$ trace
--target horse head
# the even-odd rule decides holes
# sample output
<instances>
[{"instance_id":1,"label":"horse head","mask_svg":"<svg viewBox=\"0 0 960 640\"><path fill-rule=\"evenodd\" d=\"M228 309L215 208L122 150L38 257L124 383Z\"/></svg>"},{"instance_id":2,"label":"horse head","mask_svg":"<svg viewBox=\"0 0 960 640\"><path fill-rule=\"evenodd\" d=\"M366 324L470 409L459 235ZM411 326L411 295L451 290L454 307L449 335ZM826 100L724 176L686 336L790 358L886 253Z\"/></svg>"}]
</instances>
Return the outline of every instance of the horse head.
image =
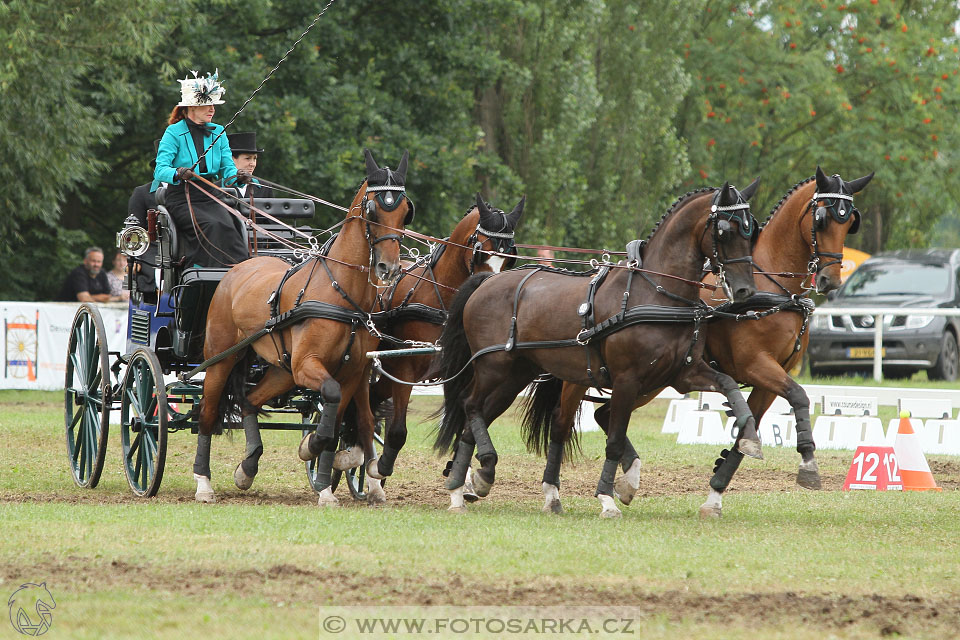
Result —
<instances>
[{"instance_id":1,"label":"horse head","mask_svg":"<svg viewBox=\"0 0 960 640\"><path fill-rule=\"evenodd\" d=\"M728 298L736 302L744 301L756 292L753 271L752 250L758 231L758 225L751 212L748 201L756 193L759 178L741 191L727 182L714 193L707 222L702 235L701 248L706 256L710 257L710 263L720 285Z\"/></svg>"},{"instance_id":2,"label":"horse head","mask_svg":"<svg viewBox=\"0 0 960 640\"><path fill-rule=\"evenodd\" d=\"M839 287L841 280L842 252L847 235L858 233L861 222L861 215L854 205L852 196L859 192L871 181L874 172L849 182L845 181L837 174L826 176L818 165L816 172L816 191L804 215L800 220L802 229L810 228L808 240L811 250L810 270L815 274L816 289L818 293L824 294ZM804 223L804 219L809 215L810 219L808 223Z\"/></svg>"},{"instance_id":3,"label":"horse head","mask_svg":"<svg viewBox=\"0 0 960 640\"><path fill-rule=\"evenodd\" d=\"M415 210L412 202L405 194L405 183L409 154L405 150L396 170L391 170L388 166L380 167L369 150L364 149L367 178L361 188L365 192L360 207L361 216L365 221L366 237L370 247L370 271L383 283L394 282L401 272L400 251L401 235L404 227L412 222Z\"/></svg>"},{"instance_id":4,"label":"horse head","mask_svg":"<svg viewBox=\"0 0 960 640\"><path fill-rule=\"evenodd\" d=\"M514 257L507 258L493 253L517 255L514 239L515 229L522 215L525 203L525 195L509 214L492 207L477 193L476 198L476 206L464 219L468 225L473 224L473 210L478 213L476 227L465 231L471 233L464 243L471 251L467 258L467 267L470 273L481 272L481 271L498 273L502 270L512 268L516 261Z\"/></svg>"}]
</instances>

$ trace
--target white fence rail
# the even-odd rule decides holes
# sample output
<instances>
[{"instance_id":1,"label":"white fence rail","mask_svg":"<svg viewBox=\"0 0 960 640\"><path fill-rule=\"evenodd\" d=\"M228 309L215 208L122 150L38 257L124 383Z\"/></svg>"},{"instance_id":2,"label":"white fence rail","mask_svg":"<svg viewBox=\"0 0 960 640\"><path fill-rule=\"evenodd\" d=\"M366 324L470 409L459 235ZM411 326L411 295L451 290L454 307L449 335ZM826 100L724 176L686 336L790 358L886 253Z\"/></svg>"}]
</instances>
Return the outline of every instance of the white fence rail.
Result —
<instances>
[{"instance_id":1,"label":"white fence rail","mask_svg":"<svg viewBox=\"0 0 960 640\"><path fill-rule=\"evenodd\" d=\"M954 308L925 308L911 307L907 308L895 307L819 307L814 311L814 315L839 316L843 315L874 316L874 343L873 376L874 380L878 381L882 380L882 365L883 317L888 316L909 316L914 315L937 316L960 316L960 309Z\"/></svg>"}]
</instances>

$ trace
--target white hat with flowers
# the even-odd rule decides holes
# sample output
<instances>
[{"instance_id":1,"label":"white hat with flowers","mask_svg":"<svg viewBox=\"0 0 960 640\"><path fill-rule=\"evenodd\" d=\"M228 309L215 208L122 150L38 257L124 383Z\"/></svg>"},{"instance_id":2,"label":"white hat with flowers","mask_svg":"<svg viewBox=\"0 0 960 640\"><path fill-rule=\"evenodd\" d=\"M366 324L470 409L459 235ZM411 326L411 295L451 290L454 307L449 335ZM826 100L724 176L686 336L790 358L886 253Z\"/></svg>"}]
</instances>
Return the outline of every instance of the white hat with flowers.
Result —
<instances>
[{"instance_id":1,"label":"white hat with flowers","mask_svg":"<svg viewBox=\"0 0 960 640\"><path fill-rule=\"evenodd\" d=\"M181 85L181 100L177 106L203 106L224 104L223 96L225 92L225 88L219 80L219 73L218 69L212 74L208 73L206 77L199 77L197 71L191 71L193 78L188 77L178 81Z\"/></svg>"}]
</instances>

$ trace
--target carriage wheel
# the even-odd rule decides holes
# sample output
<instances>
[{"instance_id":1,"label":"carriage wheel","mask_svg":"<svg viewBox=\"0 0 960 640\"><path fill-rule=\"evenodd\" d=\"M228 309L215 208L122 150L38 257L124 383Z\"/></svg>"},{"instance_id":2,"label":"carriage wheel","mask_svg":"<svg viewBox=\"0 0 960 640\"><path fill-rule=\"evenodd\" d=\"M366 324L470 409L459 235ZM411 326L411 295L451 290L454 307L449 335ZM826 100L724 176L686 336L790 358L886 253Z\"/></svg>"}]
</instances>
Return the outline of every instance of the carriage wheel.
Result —
<instances>
[{"instance_id":1,"label":"carriage wheel","mask_svg":"<svg viewBox=\"0 0 960 640\"><path fill-rule=\"evenodd\" d=\"M149 350L141 348L135 351L128 364L126 373L121 384L121 439L123 454L123 467L128 482L135 495L142 497L156 496L163 476L167 443L167 428L168 414L166 394L160 365L155 354Z\"/></svg>"},{"instance_id":2,"label":"carriage wheel","mask_svg":"<svg viewBox=\"0 0 960 640\"><path fill-rule=\"evenodd\" d=\"M91 488L97 487L103 468L108 435L111 400L110 378L105 328L98 310L93 306L85 303L78 309L72 325L67 354L65 381L65 426L67 450L74 482L80 487Z\"/></svg>"}]
</instances>

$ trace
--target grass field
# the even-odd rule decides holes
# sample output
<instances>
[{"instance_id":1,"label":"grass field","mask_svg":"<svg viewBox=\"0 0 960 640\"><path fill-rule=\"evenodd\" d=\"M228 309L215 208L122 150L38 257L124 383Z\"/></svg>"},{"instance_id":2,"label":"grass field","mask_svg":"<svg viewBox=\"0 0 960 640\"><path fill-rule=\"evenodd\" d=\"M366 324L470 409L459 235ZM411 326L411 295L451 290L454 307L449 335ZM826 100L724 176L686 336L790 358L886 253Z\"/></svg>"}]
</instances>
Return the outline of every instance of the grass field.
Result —
<instances>
[{"instance_id":1,"label":"grass field","mask_svg":"<svg viewBox=\"0 0 960 640\"><path fill-rule=\"evenodd\" d=\"M524 451L514 416L507 414L491 431L501 456L494 491L465 515L449 514L438 461L429 449L431 423L425 418L439 400L416 397L410 438L386 487L388 503L380 508L353 503L341 486L341 509L319 509L296 454L298 434L264 431L265 452L254 488L244 494L233 486L232 472L243 453L242 437L215 439L212 453L217 505L195 504L191 470L195 438L186 433L171 434L164 484L155 500L134 499L122 474L118 431L111 433L106 467L98 489L76 489L67 466L60 393L0 392L0 541L0 596L9 596L25 582L46 583L57 602L48 638L319 637L322 605L364 605L386 612L391 605L613 605L636 621L632 629L645 638L786 638L957 637L960 615L960 458L930 457L942 493L840 492L852 453L818 451L825 491L808 492L793 483L799 457L794 451L766 448L766 461L745 461L725 498L723 520L703 523L697 517L718 447L676 445L673 436L659 434L665 404L656 402L635 413L630 432L644 463L639 496L618 521L601 521L594 493L603 445L600 434L585 434L582 457L564 466L561 490L565 513L559 516L540 514L542 461ZM0 637L19 637L7 623L0 623Z\"/></svg>"}]
</instances>

